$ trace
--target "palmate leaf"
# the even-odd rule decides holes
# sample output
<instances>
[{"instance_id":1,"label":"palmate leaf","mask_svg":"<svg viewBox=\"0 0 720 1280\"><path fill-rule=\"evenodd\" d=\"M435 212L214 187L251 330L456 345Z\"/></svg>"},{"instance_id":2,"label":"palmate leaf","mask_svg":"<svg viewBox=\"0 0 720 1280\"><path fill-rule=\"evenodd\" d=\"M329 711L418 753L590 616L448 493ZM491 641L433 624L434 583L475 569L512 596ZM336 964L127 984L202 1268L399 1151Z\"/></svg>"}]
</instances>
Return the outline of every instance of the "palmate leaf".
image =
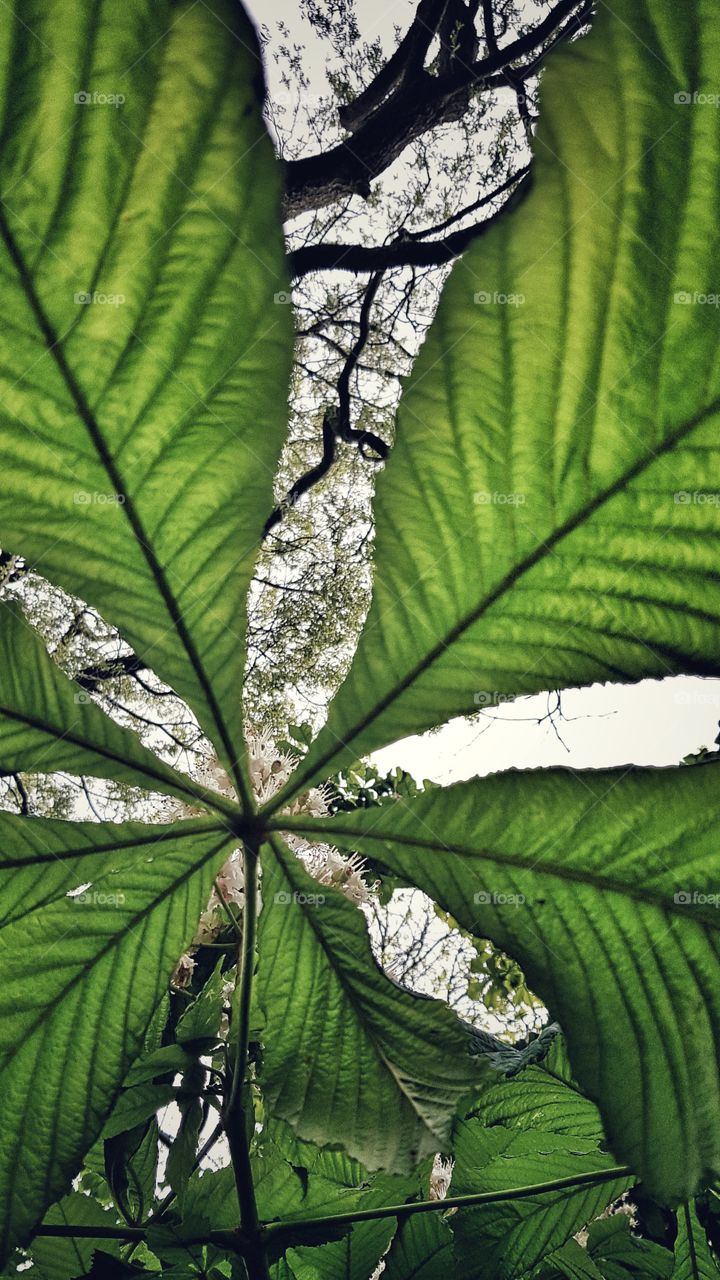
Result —
<instances>
[{"instance_id":1,"label":"palmate leaf","mask_svg":"<svg viewBox=\"0 0 720 1280\"><path fill-rule=\"evenodd\" d=\"M43 575L97 608L146 663L192 707L225 763L233 767L244 751L240 705L246 590L263 524L272 504L273 473L285 433L287 380L291 355L290 308L272 302L286 287L281 231L279 170L261 120L262 76L254 33L235 0L139 0L96 6L64 0L5 4L0 22L0 103L3 143L0 165L0 274L5 319L0 337L0 448L3 458L0 545L20 554Z\"/></svg>"},{"instance_id":2,"label":"palmate leaf","mask_svg":"<svg viewBox=\"0 0 720 1280\"><path fill-rule=\"evenodd\" d=\"M293 851L276 838L263 852L263 902L258 934L258 996L267 1024L261 1085L272 1114L289 1121L300 1136L317 1143L339 1142L368 1168L406 1174L421 1158L447 1146L452 1116L459 1101L481 1077L481 1064L470 1056L470 1039L455 1015L439 1001L412 994L384 975L373 959L364 916L336 890L312 880Z\"/></svg>"},{"instance_id":3,"label":"palmate leaf","mask_svg":"<svg viewBox=\"0 0 720 1280\"><path fill-rule=\"evenodd\" d=\"M712 765L674 770L621 770L581 773L554 770L506 774L427 792L417 798L328 820L281 818L285 828L367 854L376 864L424 890L471 932L490 939L519 960L530 982L565 1028L572 1067L583 1090L598 1103L613 1152L636 1170L659 1201L687 1200L707 1176L720 1171L720 1082L717 1047L720 1024L720 858L716 835L720 769Z\"/></svg>"},{"instance_id":4,"label":"palmate leaf","mask_svg":"<svg viewBox=\"0 0 720 1280\"><path fill-rule=\"evenodd\" d=\"M154 1010L167 987L172 968L191 937L219 866L231 848L226 831L203 821L144 828L137 824L74 823L0 816L0 897L8 891L17 901L10 920L0 930L0 1180L0 1254L25 1239L46 1206L64 1190L81 1157L96 1137ZM24 900L20 888L37 878L37 891Z\"/></svg>"},{"instance_id":5,"label":"palmate leaf","mask_svg":"<svg viewBox=\"0 0 720 1280\"><path fill-rule=\"evenodd\" d=\"M522 204L497 223L455 267L400 404L395 445L377 487L374 598L351 670L331 709L328 723L278 804L324 770L500 698L599 681L629 681L681 672L720 675L720 499L717 482L720 471L720 309L716 305L720 184L720 113L713 108L720 43L715 0L622 0L598 7L591 34L553 57L543 81L532 190Z\"/></svg>"}]
</instances>

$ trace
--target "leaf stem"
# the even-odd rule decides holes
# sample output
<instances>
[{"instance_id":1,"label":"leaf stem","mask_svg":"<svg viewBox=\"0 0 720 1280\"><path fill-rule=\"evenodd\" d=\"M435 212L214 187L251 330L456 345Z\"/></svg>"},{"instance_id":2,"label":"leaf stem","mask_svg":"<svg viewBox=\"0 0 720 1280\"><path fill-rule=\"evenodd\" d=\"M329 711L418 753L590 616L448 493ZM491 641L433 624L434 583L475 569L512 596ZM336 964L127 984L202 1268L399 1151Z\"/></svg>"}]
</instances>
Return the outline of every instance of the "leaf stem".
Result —
<instances>
[{"instance_id":1,"label":"leaf stem","mask_svg":"<svg viewBox=\"0 0 720 1280\"><path fill-rule=\"evenodd\" d=\"M324 1226L339 1226L391 1217L402 1219L418 1213L443 1211L519 1199L589 1184L598 1184L633 1176L629 1166L618 1166L609 1169L584 1173L521 1187L467 1194L436 1200L420 1201L297 1220L287 1220L264 1224L262 1229L263 1239L276 1241L285 1234L295 1237L298 1232L313 1232Z\"/></svg>"},{"instance_id":2,"label":"leaf stem","mask_svg":"<svg viewBox=\"0 0 720 1280\"><path fill-rule=\"evenodd\" d=\"M599 1184L634 1176L629 1166L617 1166L609 1169L593 1171L521 1187L460 1195L443 1199L412 1202L330 1215L260 1224L257 1219L251 1180L247 1183L253 1198L256 1225L249 1236L245 1228L238 1232L218 1231L187 1239L185 1243L212 1243L239 1253L245 1257L250 1280L267 1280L267 1266L261 1245L258 1255L257 1238L264 1243L271 1241L277 1246L285 1234L294 1240L299 1233L313 1233L320 1227L334 1227L391 1217L401 1220L417 1213L445 1211L526 1198L590 1184ZM39 1236L115 1239L138 1241L145 1239L148 1230L144 1227L112 1227L43 1225L34 1233Z\"/></svg>"},{"instance_id":3,"label":"leaf stem","mask_svg":"<svg viewBox=\"0 0 720 1280\"><path fill-rule=\"evenodd\" d=\"M118 1240L140 1244L146 1240L150 1227L138 1226L120 1226L114 1227L79 1225L57 1225L41 1224L34 1233L34 1237L71 1238L106 1240ZM213 1244L218 1247L242 1254L244 1250L244 1244L239 1234L231 1231L212 1231L192 1236L184 1237L178 1236L178 1243L190 1245Z\"/></svg>"},{"instance_id":4,"label":"leaf stem","mask_svg":"<svg viewBox=\"0 0 720 1280\"><path fill-rule=\"evenodd\" d=\"M248 1118L243 1097L246 1079L255 957L258 887L258 845L248 840L244 843L243 862L244 897L240 951L238 965L236 1021L234 1030L235 1053L230 1090L223 1116L235 1178L240 1212L241 1231L245 1242L243 1254L249 1280L270 1280L253 1186L247 1131Z\"/></svg>"}]
</instances>

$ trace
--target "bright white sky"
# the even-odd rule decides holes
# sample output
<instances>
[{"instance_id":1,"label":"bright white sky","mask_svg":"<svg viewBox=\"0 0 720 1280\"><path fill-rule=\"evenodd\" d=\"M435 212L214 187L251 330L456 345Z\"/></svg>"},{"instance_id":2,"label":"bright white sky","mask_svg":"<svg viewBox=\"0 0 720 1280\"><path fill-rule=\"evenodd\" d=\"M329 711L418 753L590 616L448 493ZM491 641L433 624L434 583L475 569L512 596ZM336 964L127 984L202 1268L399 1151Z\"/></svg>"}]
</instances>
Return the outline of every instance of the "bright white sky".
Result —
<instances>
[{"instance_id":1,"label":"bright white sky","mask_svg":"<svg viewBox=\"0 0 720 1280\"><path fill-rule=\"evenodd\" d=\"M680 677L630 686L598 685L588 689L564 691L562 698L563 721L555 721L564 742L560 742L549 722L536 723L547 712L548 700L545 694L490 710L478 720L456 720L428 736L407 739L376 754L374 758L383 770L399 765L419 779L450 782L509 768L550 767L598 768L633 763L651 766L672 765L703 745L712 748L720 719L720 681ZM265 24L274 38L279 20L288 26L291 40L307 47L302 63L313 93L326 92L325 72L328 44L319 40L293 0L249 0L248 7L259 27ZM417 0L358 0L356 12L364 41L381 37L388 54L394 46L394 26L406 29L415 11ZM278 66L268 57L267 71L270 88L281 89ZM540 18L547 6L534 0L526 0L527 17Z\"/></svg>"},{"instance_id":2,"label":"bright white sky","mask_svg":"<svg viewBox=\"0 0 720 1280\"><path fill-rule=\"evenodd\" d=\"M548 722L536 724L547 710L547 695L525 698L488 711L479 721L454 720L440 730L420 738L411 738L378 752L374 758L382 770L399 765L417 777L450 782L513 767L524 768L557 766L579 768L599 768L632 763L650 766L671 765L703 745L712 749L720 718L720 680L681 677L659 681L648 680L634 686L596 685L584 690L570 689L562 694L562 711L568 720L556 722L567 751Z\"/></svg>"}]
</instances>

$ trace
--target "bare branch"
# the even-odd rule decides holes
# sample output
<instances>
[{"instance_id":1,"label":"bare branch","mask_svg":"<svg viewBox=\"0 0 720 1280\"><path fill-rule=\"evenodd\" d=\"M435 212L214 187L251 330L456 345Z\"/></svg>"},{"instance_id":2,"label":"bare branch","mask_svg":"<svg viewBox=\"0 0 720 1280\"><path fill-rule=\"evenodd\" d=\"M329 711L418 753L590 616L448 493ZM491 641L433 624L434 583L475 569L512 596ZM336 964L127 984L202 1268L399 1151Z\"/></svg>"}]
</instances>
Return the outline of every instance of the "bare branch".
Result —
<instances>
[{"instance_id":1,"label":"bare branch","mask_svg":"<svg viewBox=\"0 0 720 1280\"><path fill-rule=\"evenodd\" d=\"M439 228L429 228L423 232L406 233L386 245L370 246L323 243L303 246L290 255L290 267L295 278L319 270L343 270L358 273L368 271L384 271L390 268L408 266L438 266L452 261L491 226L499 215L507 213L508 207L526 194L530 181L527 167L508 179L496 189L450 219L444 225L460 219L471 211L489 203L517 183L517 189L497 213L486 219L452 233L441 240L423 241L421 237L434 234Z\"/></svg>"},{"instance_id":2,"label":"bare branch","mask_svg":"<svg viewBox=\"0 0 720 1280\"><path fill-rule=\"evenodd\" d=\"M320 462L308 471L294 483L283 501L271 514L266 523L264 533L265 537L280 521L285 511L291 507L327 474L335 461L337 439L356 444L363 457L368 458L367 449L372 450L379 460L385 458L389 450L388 444L370 431L353 428L351 424L350 381L369 336L371 308L382 279L382 270L372 276L366 288L360 313L358 335L349 352L337 383L338 408L328 407L324 412L322 433L323 439L323 452Z\"/></svg>"}]
</instances>

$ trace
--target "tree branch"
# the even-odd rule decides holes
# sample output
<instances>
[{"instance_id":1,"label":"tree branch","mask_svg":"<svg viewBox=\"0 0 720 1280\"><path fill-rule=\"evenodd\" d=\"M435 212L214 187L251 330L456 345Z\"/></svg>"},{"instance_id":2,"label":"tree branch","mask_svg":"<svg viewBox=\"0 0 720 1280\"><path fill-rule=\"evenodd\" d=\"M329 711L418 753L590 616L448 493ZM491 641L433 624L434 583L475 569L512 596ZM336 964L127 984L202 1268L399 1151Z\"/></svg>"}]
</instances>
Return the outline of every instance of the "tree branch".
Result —
<instances>
[{"instance_id":1,"label":"tree branch","mask_svg":"<svg viewBox=\"0 0 720 1280\"><path fill-rule=\"evenodd\" d=\"M20 805L19 813L23 816L28 816L30 811L28 792L24 785L19 773L15 772L10 775L12 779L17 792Z\"/></svg>"},{"instance_id":2,"label":"tree branch","mask_svg":"<svg viewBox=\"0 0 720 1280\"><path fill-rule=\"evenodd\" d=\"M425 241L420 238L434 234L441 228L429 228L425 231L409 233L386 245L370 246L324 243L304 246L290 254L289 259L292 274L296 278L317 270L343 270L358 273L384 271L394 267L417 266L436 266L446 264L465 251L469 245L489 228L500 214L505 214L529 189L529 168L525 168L507 180L492 192L446 221L446 225L489 203L517 183L517 189L496 214L472 225L454 232L440 240Z\"/></svg>"},{"instance_id":3,"label":"tree branch","mask_svg":"<svg viewBox=\"0 0 720 1280\"><path fill-rule=\"evenodd\" d=\"M515 90L519 114L524 128L528 147L532 142L532 122L527 101L525 79L505 68L504 74L508 84ZM481 0L486 42L489 54L493 55L497 53L499 48L496 35L494 21L493 0Z\"/></svg>"},{"instance_id":4,"label":"tree branch","mask_svg":"<svg viewBox=\"0 0 720 1280\"><path fill-rule=\"evenodd\" d=\"M454 60L449 74L433 76L421 66L407 78L356 128L351 137L327 151L290 162L286 167L286 210L289 217L324 206L350 194L369 195L371 181L386 169L413 140L437 125L461 118L466 109L471 93L501 86L507 82L507 71L522 80L537 69L547 50L543 48L545 41L556 35L567 18L579 11L584 15L588 12L587 0L559 0L552 11L537 26L502 49L470 63ZM512 64L542 51L527 67L514 68ZM574 22L563 28L562 39L579 29Z\"/></svg>"},{"instance_id":5,"label":"tree branch","mask_svg":"<svg viewBox=\"0 0 720 1280\"><path fill-rule=\"evenodd\" d=\"M293 484L282 503L272 512L265 525L264 537L281 521L283 514L328 473L336 458L336 440L340 439L348 443L356 443L362 456L367 458L366 448L371 449L379 459L385 458L390 450L388 444L372 432L353 428L351 424L350 381L369 336L371 307L384 274L380 271L371 276L365 291L360 312L358 334L347 356L337 384L339 406L326 408L323 418L323 452L320 462L310 469Z\"/></svg>"},{"instance_id":6,"label":"tree branch","mask_svg":"<svg viewBox=\"0 0 720 1280\"><path fill-rule=\"evenodd\" d=\"M440 24L447 5L447 0L420 0L414 20L395 51L368 86L351 102L340 107L338 111L340 124L350 132L354 132L383 101L409 74L421 68L429 46Z\"/></svg>"}]
</instances>

